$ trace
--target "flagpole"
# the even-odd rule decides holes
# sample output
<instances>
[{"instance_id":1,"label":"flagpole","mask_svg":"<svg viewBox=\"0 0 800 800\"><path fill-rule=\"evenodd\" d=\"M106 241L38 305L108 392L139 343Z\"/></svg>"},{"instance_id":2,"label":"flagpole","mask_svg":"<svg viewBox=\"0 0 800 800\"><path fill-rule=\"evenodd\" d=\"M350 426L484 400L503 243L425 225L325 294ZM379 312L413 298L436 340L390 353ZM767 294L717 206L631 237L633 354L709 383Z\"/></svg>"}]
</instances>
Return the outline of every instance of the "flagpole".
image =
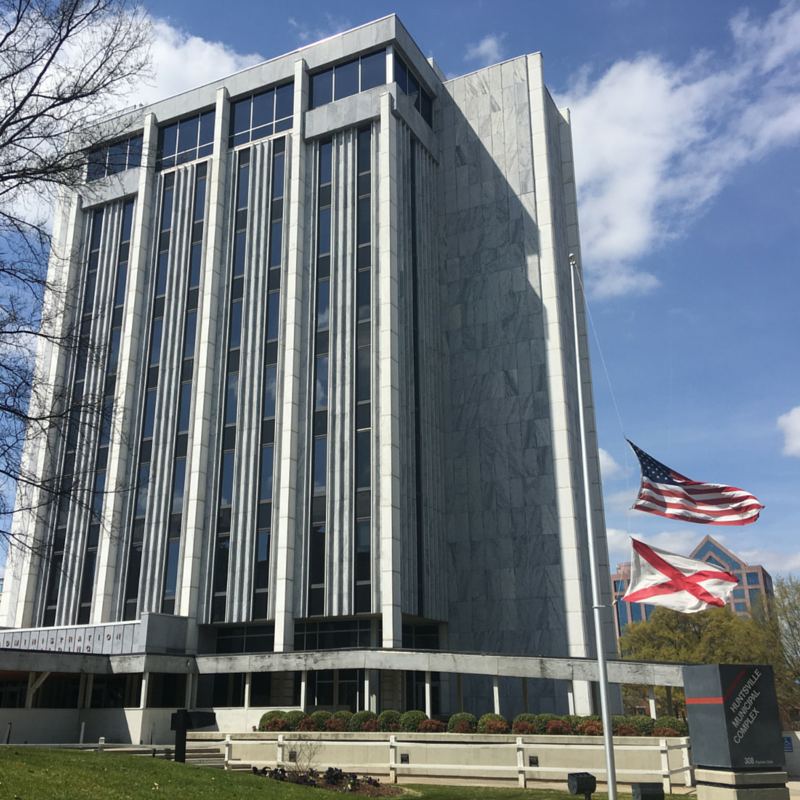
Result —
<instances>
[{"instance_id":1,"label":"flagpole","mask_svg":"<svg viewBox=\"0 0 800 800\"><path fill-rule=\"evenodd\" d=\"M597 572L597 558L593 525L583 401L581 364L575 280L576 260L574 254L569 254L573 313L578 406L586 522L587 530L590 571L599 681L599 689L605 750L608 793L609 800L617 800L615 761L613 746L613 732L611 722L608 697L608 680L603 631L602 609Z\"/></svg>"}]
</instances>

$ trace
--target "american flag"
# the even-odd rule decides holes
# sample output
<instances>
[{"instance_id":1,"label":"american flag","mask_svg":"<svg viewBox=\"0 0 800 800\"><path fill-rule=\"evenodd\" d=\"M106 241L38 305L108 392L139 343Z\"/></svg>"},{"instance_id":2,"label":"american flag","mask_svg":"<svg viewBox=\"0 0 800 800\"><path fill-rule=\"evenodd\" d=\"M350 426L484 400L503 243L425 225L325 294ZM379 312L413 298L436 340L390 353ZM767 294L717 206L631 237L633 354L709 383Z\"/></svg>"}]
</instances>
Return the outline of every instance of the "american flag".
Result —
<instances>
[{"instance_id":1,"label":"american flag","mask_svg":"<svg viewBox=\"0 0 800 800\"><path fill-rule=\"evenodd\" d=\"M693 481L660 463L629 441L640 463L642 477L641 486L633 508L666 517L696 523L718 525L742 525L754 522L763 507L755 497L746 491L730 486Z\"/></svg>"}]
</instances>

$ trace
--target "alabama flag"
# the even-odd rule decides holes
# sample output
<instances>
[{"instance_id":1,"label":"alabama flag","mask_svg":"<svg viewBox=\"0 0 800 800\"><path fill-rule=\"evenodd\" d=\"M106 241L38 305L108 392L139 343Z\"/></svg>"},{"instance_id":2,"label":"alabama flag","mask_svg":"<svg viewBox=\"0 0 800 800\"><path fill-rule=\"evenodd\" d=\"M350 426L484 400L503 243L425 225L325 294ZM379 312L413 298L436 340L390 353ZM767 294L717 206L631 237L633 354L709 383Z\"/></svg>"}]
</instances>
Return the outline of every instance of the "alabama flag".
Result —
<instances>
[{"instance_id":1,"label":"alabama flag","mask_svg":"<svg viewBox=\"0 0 800 800\"><path fill-rule=\"evenodd\" d=\"M632 539L631 581L627 592L621 599L628 602L645 603L661 606L685 613L695 613L711 607L724 607L734 587L740 581L733 574L711 564L664 551Z\"/></svg>"}]
</instances>

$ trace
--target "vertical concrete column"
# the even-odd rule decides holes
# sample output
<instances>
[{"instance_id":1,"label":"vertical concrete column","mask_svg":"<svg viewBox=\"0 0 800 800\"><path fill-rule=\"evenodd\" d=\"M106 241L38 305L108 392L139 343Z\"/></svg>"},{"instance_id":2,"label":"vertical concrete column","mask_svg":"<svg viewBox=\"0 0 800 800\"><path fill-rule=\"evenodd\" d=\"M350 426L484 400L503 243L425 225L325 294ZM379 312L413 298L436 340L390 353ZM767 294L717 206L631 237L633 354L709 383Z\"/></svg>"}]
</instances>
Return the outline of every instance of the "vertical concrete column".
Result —
<instances>
[{"instance_id":1,"label":"vertical concrete column","mask_svg":"<svg viewBox=\"0 0 800 800\"><path fill-rule=\"evenodd\" d=\"M401 587L400 496L400 435L399 412L400 408L398 278L398 196L396 155L397 129L392 94L381 94L381 107L378 164L379 176L378 187L378 244L377 285L379 401L379 488L380 584L384 647L400 647L402 643Z\"/></svg>"},{"instance_id":2,"label":"vertical concrete column","mask_svg":"<svg viewBox=\"0 0 800 800\"><path fill-rule=\"evenodd\" d=\"M244 708L249 709L251 705L251 691L252 673L250 672L245 673L244 696Z\"/></svg>"},{"instance_id":3,"label":"vertical concrete column","mask_svg":"<svg viewBox=\"0 0 800 800\"><path fill-rule=\"evenodd\" d=\"M363 689L363 710L371 710L371 672L369 669L365 669L365 675Z\"/></svg>"},{"instance_id":4,"label":"vertical concrete column","mask_svg":"<svg viewBox=\"0 0 800 800\"><path fill-rule=\"evenodd\" d=\"M492 680L493 684L494 713L500 715L500 699L499 680L499 676L493 676Z\"/></svg>"},{"instance_id":5,"label":"vertical concrete column","mask_svg":"<svg viewBox=\"0 0 800 800\"><path fill-rule=\"evenodd\" d=\"M187 629L187 651L192 652L197 645L197 621L199 593L207 575L201 576L200 567L209 550L208 543L215 536L216 520L212 519L209 528L206 523L207 506L211 505L213 511L214 498L208 498L208 479L215 466L210 460L215 454L210 445L214 441L216 420L213 413L219 378L214 372L218 338L224 334L220 301L225 289L223 279L226 269L224 229L228 174L228 142L230 106L227 89L219 88L216 98L214 151L207 180L208 207L198 326L199 336L195 360L196 369L194 405L185 500L185 531L181 551L182 569L177 601L177 613L190 619Z\"/></svg>"},{"instance_id":6,"label":"vertical concrete column","mask_svg":"<svg viewBox=\"0 0 800 800\"><path fill-rule=\"evenodd\" d=\"M140 698L139 709L146 709L147 697L148 686L149 680L149 672L144 672L142 676L142 681L141 685Z\"/></svg>"},{"instance_id":7,"label":"vertical concrete column","mask_svg":"<svg viewBox=\"0 0 800 800\"><path fill-rule=\"evenodd\" d=\"M193 706L194 685L196 681L196 675L192 672L188 672L186 675L186 683L184 697L184 708L191 709Z\"/></svg>"},{"instance_id":8,"label":"vertical concrete column","mask_svg":"<svg viewBox=\"0 0 800 800\"><path fill-rule=\"evenodd\" d=\"M83 708L90 709L93 689L94 675L93 673L89 673L84 677L86 678L84 686L84 701Z\"/></svg>"},{"instance_id":9,"label":"vertical concrete column","mask_svg":"<svg viewBox=\"0 0 800 800\"><path fill-rule=\"evenodd\" d=\"M429 671L425 671L425 713L430 718L432 714L432 673Z\"/></svg>"},{"instance_id":10,"label":"vertical concrete column","mask_svg":"<svg viewBox=\"0 0 800 800\"><path fill-rule=\"evenodd\" d=\"M300 698L300 704L301 710L305 711L307 704L308 670L302 670L301 675Z\"/></svg>"},{"instance_id":11,"label":"vertical concrete column","mask_svg":"<svg viewBox=\"0 0 800 800\"><path fill-rule=\"evenodd\" d=\"M305 192L306 148L304 140L304 118L308 103L308 76L305 61L299 58L295 63L294 98L294 126L289 139L290 147L288 155L290 167L288 207L286 218L288 236L284 287L282 291L283 315L282 335L283 339L281 373L283 377L283 389L280 430L280 463L275 467L276 485L273 494L277 499L274 517L276 526L273 535L275 542L275 629L274 648L276 652L293 651L294 629L293 605L295 544L298 534L296 521L297 485L302 468L297 459L299 433L300 371L307 354L302 352L302 329L305 222Z\"/></svg>"},{"instance_id":12,"label":"vertical concrete column","mask_svg":"<svg viewBox=\"0 0 800 800\"><path fill-rule=\"evenodd\" d=\"M114 425L116 429L133 432L128 436L112 436L109 448L106 486L113 489L104 502L101 535L98 547L96 583L91 612L91 624L102 624L121 617L123 608L115 609L115 599L122 600L121 589L126 575L127 559L118 557L119 547L126 547L130 537L125 510L134 490L138 471L132 462L137 454L138 428L133 422L139 411L140 389L138 348L143 325L142 321L149 313L147 290L151 251L149 244L153 197L157 176L154 170L158 135L157 119L154 114L147 114L144 124L142 160L138 178L138 190L134 210L122 332L114 402Z\"/></svg>"},{"instance_id":13,"label":"vertical concrete column","mask_svg":"<svg viewBox=\"0 0 800 800\"><path fill-rule=\"evenodd\" d=\"M648 705L651 718L656 719L657 717L657 705L654 691L654 687L652 685L648 687Z\"/></svg>"},{"instance_id":14,"label":"vertical concrete column","mask_svg":"<svg viewBox=\"0 0 800 800\"><path fill-rule=\"evenodd\" d=\"M568 709L570 715L576 715L575 706L576 708L575 700L574 683L571 679L566 682L567 689Z\"/></svg>"},{"instance_id":15,"label":"vertical concrete column","mask_svg":"<svg viewBox=\"0 0 800 800\"><path fill-rule=\"evenodd\" d=\"M21 479L16 486L15 511L12 519L6 567L6 591L0 604L0 627L32 627L38 622L34 618L37 590L42 597L46 589L45 583L39 584L42 554L50 549L43 546L47 534L46 515L41 513L49 495L34 483L30 485ZM55 320L49 332L57 339L65 336L76 321L64 306L62 291L74 286L81 267L79 259L81 236L81 197L64 192L59 196L53 223L48 279L60 289L59 293L45 292L42 318ZM32 394L30 414L45 416L52 411L56 388L63 385L68 361L60 357L59 347L45 337L38 339L35 365L34 382L41 387L41 392ZM53 442L50 436L26 434L20 464L20 475L50 476L52 467L50 462Z\"/></svg>"},{"instance_id":16,"label":"vertical concrete column","mask_svg":"<svg viewBox=\"0 0 800 800\"><path fill-rule=\"evenodd\" d=\"M558 272L567 269L566 254L558 251L552 190L555 180L553 173L557 155L552 149L548 131L549 95L544 85L541 53L527 56L529 96L533 150L534 183L537 224L539 233L539 266L543 309L545 317L545 347L548 385L550 400L551 435L555 474L556 496L568 654L575 657L590 657L587 624L588 612L584 601L580 535L576 491L580 482L579 464L574 463L572 442L580 432L571 429L568 397L569 371L574 369L569 343L571 330L562 329L570 321L565 309L571 298L561 296ZM584 681L573 681L573 695L576 714L590 714L592 705L590 684Z\"/></svg>"}]
</instances>

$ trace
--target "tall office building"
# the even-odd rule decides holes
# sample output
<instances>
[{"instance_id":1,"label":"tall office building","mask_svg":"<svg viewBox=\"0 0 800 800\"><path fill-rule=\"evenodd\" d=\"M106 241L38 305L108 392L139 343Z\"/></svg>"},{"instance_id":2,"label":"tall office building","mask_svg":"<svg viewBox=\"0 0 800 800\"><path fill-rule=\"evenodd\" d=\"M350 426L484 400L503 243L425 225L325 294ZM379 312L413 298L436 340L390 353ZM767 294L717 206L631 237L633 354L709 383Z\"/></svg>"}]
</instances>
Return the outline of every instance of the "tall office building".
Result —
<instances>
[{"instance_id":1,"label":"tall office building","mask_svg":"<svg viewBox=\"0 0 800 800\"><path fill-rule=\"evenodd\" d=\"M103 397L104 414L96 424L76 412L66 435L29 441L23 458L41 475L60 480L66 492L42 512L22 488L14 529L34 550L12 547L0 624L17 630L0 635L0 647L203 657L367 647L588 658L595 653L583 491L590 492L602 575L609 574L582 299L577 300L591 486L582 483L569 253L580 257L569 113L557 109L543 82L541 54L527 55L448 81L393 15L122 116L117 137L90 156L86 186L60 198L55 223L53 277L76 289L74 307L65 318L102 358L86 358L82 349L45 349L39 356L40 374L75 397ZM369 667L354 659L351 668L272 672L266 667L187 680L176 666L142 673L165 705L214 705L245 696L252 705L355 705L454 710L457 684L447 676ZM541 678L530 691L531 707L567 711L565 685ZM458 685L465 708L492 707L492 685L468 676ZM500 678L498 690L508 714L522 709L520 682ZM574 708L589 710L590 686L571 687ZM614 653L613 619L608 612L607 638Z\"/></svg>"}]
</instances>

